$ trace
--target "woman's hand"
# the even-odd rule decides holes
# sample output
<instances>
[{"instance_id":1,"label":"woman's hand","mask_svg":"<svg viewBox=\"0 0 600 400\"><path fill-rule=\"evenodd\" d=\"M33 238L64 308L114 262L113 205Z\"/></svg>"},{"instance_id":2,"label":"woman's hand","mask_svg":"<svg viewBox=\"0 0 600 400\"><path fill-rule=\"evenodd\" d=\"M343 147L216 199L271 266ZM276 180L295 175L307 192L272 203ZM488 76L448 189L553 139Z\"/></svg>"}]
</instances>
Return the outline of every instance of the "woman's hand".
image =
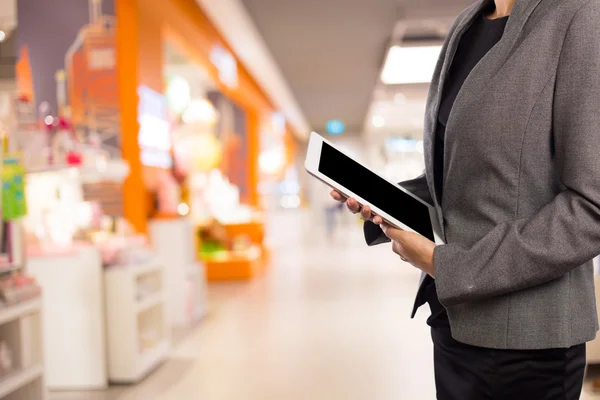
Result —
<instances>
[{"instance_id":1,"label":"woman's hand","mask_svg":"<svg viewBox=\"0 0 600 400\"><path fill-rule=\"evenodd\" d=\"M434 266L433 257L436 244L423 236L416 233L395 228L383 222L381 227L386 236L392 240L392 247L394 252L399 255L402 260L408 262L417 268L434 277Z\"/></svg>"},{"instance_id":2,"label":"woman's hand","mask_svg":"<svg viewBox=\"0 0 600 400\"><path fill-rule=\"evenodd\" d=\"M348 209L354 214L360 213L362 219L366 221L370 221L378 225L383 224L383 219L379 216L376 215L371 211L369 205L361 206L355 199L351 198L347 198L336 190L332 190L330 193L331 197L335 200L342 203L346 203Z\"/></svg>"}]
</instances>

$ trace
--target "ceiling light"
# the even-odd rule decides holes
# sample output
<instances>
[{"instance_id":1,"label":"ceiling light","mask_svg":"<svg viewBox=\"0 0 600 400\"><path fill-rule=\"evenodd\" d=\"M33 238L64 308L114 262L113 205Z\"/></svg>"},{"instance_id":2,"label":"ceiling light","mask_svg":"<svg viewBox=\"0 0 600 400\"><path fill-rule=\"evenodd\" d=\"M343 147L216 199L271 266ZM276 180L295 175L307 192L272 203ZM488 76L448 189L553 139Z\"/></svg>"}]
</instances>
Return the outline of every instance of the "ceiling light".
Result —
<instances>
[{"instance_id":1,"label":"ceiling light","mask_svg":"<svg viewBox=\"0 0 600 400\"><path fill-rule=\"evenodd\" d=\"M6 38L6 33L2 30L0 30L0 42L3 42Z\"/></svg>"},{"instance_id":2,"label":"ceiling light","mask_svg":"<svg viewBox=\"0 0 600 400\"><path fill-rule=\"evenodd\" d=\"M384 126L385 124L385 118L379 115L375 115L374 117L373 115L371 122L374 127L379 128Z\"/></svg>"},{"instance_id":3,"label":"ceiling light","mask_svg":"<svg viewBox=\"0 0 600 400\"><path fill-rule=\"evenodd\" d=\"M442 46L407 47L403 47L395 45L389 49L381 75L381 79L384 84L400 84L423 83L430 83Z\"/></svg>"}]
</instances>

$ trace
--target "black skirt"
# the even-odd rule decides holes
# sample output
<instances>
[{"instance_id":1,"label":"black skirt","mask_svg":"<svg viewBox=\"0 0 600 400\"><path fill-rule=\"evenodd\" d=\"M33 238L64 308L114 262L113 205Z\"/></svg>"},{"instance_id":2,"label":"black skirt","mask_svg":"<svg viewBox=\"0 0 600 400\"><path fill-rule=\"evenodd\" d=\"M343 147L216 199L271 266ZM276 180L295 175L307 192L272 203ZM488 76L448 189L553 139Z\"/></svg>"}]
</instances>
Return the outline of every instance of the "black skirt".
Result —
<instances>
[{"instance_id":1,"label":"black skirt","mask_svg":"<svg viewBox=\"0 0 600 400\"><path fill-rule=\"evenodd\" d=\"M438 400L579 400L582 387L586 361L585 344L578 345L564 349L522 350L499 350L475 347L458 342L451 337L449 328L443 327L432 327L432 335L434 346L435 377Z\"/></svg>"}]
</instances>

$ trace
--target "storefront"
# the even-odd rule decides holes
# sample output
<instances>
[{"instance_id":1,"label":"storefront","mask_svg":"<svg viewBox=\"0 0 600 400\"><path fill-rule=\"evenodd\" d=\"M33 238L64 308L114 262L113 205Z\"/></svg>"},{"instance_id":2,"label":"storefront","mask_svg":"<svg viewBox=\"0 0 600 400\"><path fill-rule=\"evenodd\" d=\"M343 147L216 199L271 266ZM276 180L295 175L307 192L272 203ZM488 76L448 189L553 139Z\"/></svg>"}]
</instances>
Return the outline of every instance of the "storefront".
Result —
<instances>
[{"instance_id":1,"label":"storefront","mask_svg":"<svg viewBox=\"0 0 600 400\"><path fill-rule=\"evenodd\" d=\"M103 388L108 381L135 382L158 364L169 351L171 326L189 325L205 313L204 280L249 279L263 271L269 258L264 241L264 206L259 189L265 172L281 178L291 150L286 145L290 129L282 120L275 146L264 147L265 131L278 114L272 104L193 0L154 2L147 0L91 0L74 5L70 2L19 1L19 55L16 92L10 108L14 118L7 130L8 150L21 153L13 158L24 175L23 203L10 208L20 215L27 214L23 222L27 268L43 288L45 361L51 374L46 377L47 386L78 389ZM83 320L87 329L82 331L75 326ZM67 344L78 342L82 346L70 348Z\"/></svg>"}]
</instances>

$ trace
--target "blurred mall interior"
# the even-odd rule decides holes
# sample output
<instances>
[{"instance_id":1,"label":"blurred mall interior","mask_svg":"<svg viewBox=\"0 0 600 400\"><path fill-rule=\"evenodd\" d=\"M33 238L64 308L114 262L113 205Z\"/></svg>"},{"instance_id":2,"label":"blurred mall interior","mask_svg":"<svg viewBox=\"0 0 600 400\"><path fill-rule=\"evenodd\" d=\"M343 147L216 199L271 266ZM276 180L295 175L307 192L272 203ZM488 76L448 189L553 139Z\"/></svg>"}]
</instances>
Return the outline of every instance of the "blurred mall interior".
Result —
<instances>
[{"instance_id":1,"label":"blurred mall interior","mask_svg":"<svg viewBox=\"0 0 600 400\"><path fill-rule=\"evenodd\" d=\"M0 400L177 400L434 399L433 354L425 306L412 321L409 317L420 273L393 254L389 246L366 248L360 219L341 209L329 196L329 189L304 171L307 139L312 130L320 133L391 180L399 181L419 175L423 169L423 117L428 86L441 45L455 16L473 0L0 0L0 127L3 146L0 247ZM590 367L583 398L593 399L592 380L597 373ZM588 363L600 362L600 345L589 344Z\"/></svg>"}]
</instances>

